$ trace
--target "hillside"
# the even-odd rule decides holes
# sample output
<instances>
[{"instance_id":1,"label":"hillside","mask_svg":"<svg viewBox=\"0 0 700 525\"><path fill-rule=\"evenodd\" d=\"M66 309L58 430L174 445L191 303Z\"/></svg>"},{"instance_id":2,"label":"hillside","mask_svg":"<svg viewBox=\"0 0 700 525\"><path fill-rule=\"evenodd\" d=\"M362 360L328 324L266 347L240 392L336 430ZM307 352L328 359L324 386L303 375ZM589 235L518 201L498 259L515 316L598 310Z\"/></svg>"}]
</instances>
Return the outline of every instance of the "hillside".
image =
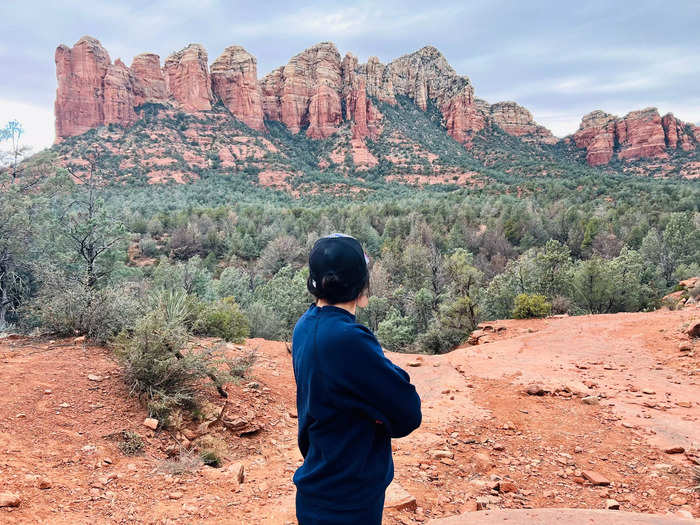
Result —
<instances>
[{"instance_id":1,"label":"hillside","mask_svg":"<svg viewBox=\"0 0 700 525\"><path fill-rule=\"evenodd\" d=\"M443 356L389 355L409 371L423 400L424 424L412 436L394 442L397 488L391 488L385 519L386 524L412 524L467 513L444 524L496 523L531 524L530 513L543 521L566 518L570 524L644 523L683 524L691 516L700 516L700 495L692 492L692 465L699 463L700 372L696 339L688 341L688 323L698 322L698 307L683 310L489 323L477 346L466 346ZM123 373L108 349L87 345L81 339L45 340L13 336L0 340L2 371L0 421L1 472L0 495L18 495L18 507L0 508L2 523L121 523L127 521L174 523L200 522L282 524L294 522L294 488L290 478L300 459L296 444L294 385L289 355L283 343L250 338L245 345L226 345L226 352L234 356L254 348L259 359L239 385L226 385L229 395L225 415L217 419L223 400L211 396L199 421L175 420L171 429L154 431L144 426L145 410L124 386ZM200 467L184 451L214 437L224 450L222 468ZM604 509L614 499L622 514L561 511L505 514L498 509L563 508ZM140 434L146 447L141 455L127 456L120 450L124 431ZM210 348L216 341L206 338L197 342ZM243 482L239 483L240 464L244 467Z\"/></svg>"},{"instance_id":2,"label":"hillside","mask_svg":"<svg viewBox=\"0 0 700 525\"><path fill-rule=\"evenodd\" d=\"M100 151L101 165L119 179L133 178L151 183L168 181L185 182L220 172L296 195L317 192L343 193L367 190L373 182L389 183L465 185L483 184L495 172L527 175L573 173L628 172L640 175L698 177L700 128L680 121L670 114L662 118L653 107L620 118L598 111L585 116L577 133L560 141L535 121L529 111L514 102L489 103L476 97L469 78L457 74L439 51L430 45L384 65L373 56L363 65L349 52L343 59L333 43L322 42L293 57L288 63L258 80L256 58L239 46L230 46L209 66L206 49L194 43L167 58L162 68L157 54L139 54L128 68L119 58L113 64L107 51L95 38L83 37L71 48L61 45L56 52L58 86L55 105L57 142L53 148L63 165L81 169L87 151Z\"/></svg>"}]
</instances>

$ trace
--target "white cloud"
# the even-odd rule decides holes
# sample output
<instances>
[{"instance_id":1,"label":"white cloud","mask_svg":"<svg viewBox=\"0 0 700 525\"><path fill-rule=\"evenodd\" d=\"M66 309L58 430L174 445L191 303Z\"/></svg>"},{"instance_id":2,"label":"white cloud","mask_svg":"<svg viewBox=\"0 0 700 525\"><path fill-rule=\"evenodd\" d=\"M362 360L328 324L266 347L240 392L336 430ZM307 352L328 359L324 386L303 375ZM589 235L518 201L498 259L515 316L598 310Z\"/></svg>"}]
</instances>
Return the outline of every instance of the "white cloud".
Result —
<instances>
[{"instance_id":1,"label":"white cloud","mask_svg":"<svg viewBox=\"0 0 700 525\"><path fill-rule=\"evenodd\" d=\"M25 132L22 138L22 143L27 146L31 147L31 152L37 152L51 145L55 139L54 117L52 109L27 103L4 99L0 99L0 126L4 126L9 120L18 120L22 125Z\"/></svg>"}]
</instances>

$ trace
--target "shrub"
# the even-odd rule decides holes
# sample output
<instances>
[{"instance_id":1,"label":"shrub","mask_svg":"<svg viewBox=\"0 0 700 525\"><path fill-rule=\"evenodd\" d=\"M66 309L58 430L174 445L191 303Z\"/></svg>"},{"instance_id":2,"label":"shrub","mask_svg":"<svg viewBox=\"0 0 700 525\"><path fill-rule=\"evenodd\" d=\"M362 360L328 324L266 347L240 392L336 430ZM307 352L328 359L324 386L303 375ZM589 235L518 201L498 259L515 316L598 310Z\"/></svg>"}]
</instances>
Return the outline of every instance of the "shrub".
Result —
<instances>
[{"instance_id":1,"label":"shrub","mask_svg":"<svg viewBox=\"0 0 700 525\"><path fill-rule=\"evenodd\" d=\"M215 337L219 337L229 342L241 342L250 335L250 329L248 320L232 297L227 297L211 304L203 309L194 325L193 330L195 334Z\"/></svg>"},{"instance_id":2,"label":"shrub","mask_svg":"<svg viewBox=\"0 0 700 525\"><path fill-rule=\"evenodd\" d=\"M118 447L125 455L130 456L140 454L144 448L144 443L140 435L135 432L124 430L121 434L121 440L118 444Z\"/></svg>"},{"instance_id":3,"label":"shrub","mask_svg":"<svg viewBox=\"0 0 700 525\"><path fill-rule=\"evenodd\" d=\"M143 257L153 257L157 255L158 250L156 241L152 237L148 236L145 236L140 239L139 244L139 251Z\"/></svg>"},{"instance_id":4,"label":"shrub","mask_svg":"<svg viewBox=\"0 0 700 525\"><path fill-rule=\"evenodd\" d=\"M251 333L252 337L258 337L268 339L278 339L282 337L285 331L285 325L276 312L261 302L255 302L250 305L246 312L249 320Z\"/></svg>"},{"instance_id":5,"label":"shrub","mask_svg":"<svg viewBox=\"0 0 700 525\"><path fill-rule=\"evenodd\" d=\"M552 310L553 314L564 314L569 313L572 306L572 302L568 297L562 296L556 296L551 300Z\"/></svg>"},{"instance_id":6,"label":"shrub","mask_svg":"<svg viewBox=\"0 0 700 525\"><path fill-rule=\"evenodd\" d=\"M192 451L182 449L176 457L159 462L157 469L160 472L172 475L178 475L196 472L204 464L200 456Z\"/></svg>"},{"instance_id":7,"label":"shrub","mask_svg":"<svg viewBox=\"0 0 700 525\"><path fill-rule=\"evenodd\" d=\"M199 456L203 463L206 465L218 468L222 464L227 452L227 447L225 441L222 439L212 435L206 435L198 440L197 445L199 452Z\"/></svg>"},{"instance_id":8,"label":"shrub","mask_svg":"<svg viewBox=\"0 0 700 525\"><path fill-rule=\"evenodd\" d=\"M377 337L383 346L388 349L394 351L401 349L411 344L415 340L414 329L410 319L401 315L397 310L393 310L383 321L379 323L377 331Z\"/></svg>"},{"instance_id":9,"label":"shrub","mask_svg":"<svg viewBox=\"0 0 700 525\"><path fill-rule=\"evenodd\" d=\"M215 355L212 349L191 349L189 343L189 334L186 323L190 314L188 298L181 290L163 292L154 298L151 310L137 322L133 330L123 331L115 341L115 350L125 368L125 379L134 393L145 399L150 415L162 421L165 427L169 424L168 417L175 408L190 409L196 405L196 398L203 379L209 379L220 391L222 382L232 379L230 374L220 371L220 365L230 362Z\"/></svg>"},{"instance_id":10,"label":"shrub","mask_svg":"<svg viewBox=\"0 0 700 525\"><path fill-rule=\"evenodd\" d=\"M83 334L98 344L104 344L125 329L131 327L139 316L141 308L136 298L136 291L124 286L119 289L94 290L79 283L69 283L65 281L54 280L45 284L32 302L27 305L23 311L23 327L27 329L40 327L43 332L59 336L71 336Z\"/></svg>"},{"instance_id":11,"label":"shrub","mask_svg":"<svg viewBox=\"0 0 700 525\"><path fill-rule=\"evenodd\" d=\"M538 294L519 294L515 299L515 305L512 314L514 318L521 319L545 317L551 314L552 304L547 302L545 296Z\"/></svg>"}]
</instances>

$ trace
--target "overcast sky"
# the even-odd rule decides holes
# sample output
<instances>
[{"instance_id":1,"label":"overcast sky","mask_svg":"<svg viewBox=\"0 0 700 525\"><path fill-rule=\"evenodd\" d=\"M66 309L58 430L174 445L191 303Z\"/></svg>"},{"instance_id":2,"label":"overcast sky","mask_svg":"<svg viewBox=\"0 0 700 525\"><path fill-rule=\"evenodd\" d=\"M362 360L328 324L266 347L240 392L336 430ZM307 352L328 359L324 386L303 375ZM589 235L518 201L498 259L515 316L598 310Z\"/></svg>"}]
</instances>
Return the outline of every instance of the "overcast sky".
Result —
<instances>
[{"instance_id":1,"label":"overcast sky","mask_svg":"<svg viewBox=\"0 0 700 525\"><path fill-rule=\"evenodd\" d=\"M54 136L53 103L56 89L54 52L58 43L72 45L83 35L95 36L106 47L113 61L120 56L129 66L135 54L148 51L160 54L162 62L167 55L194 41L205 45L211 63L227 45L240 44L258 58L259 77L287 61L290 57L319 41L335 41L342 55L351 50L363 61L375 54L383 63L429 44L440 49L457 72L471 78L477 96L491 102L514 100L529 109L538 121L560 137L576 131L582 115L597 108L619 115L648 106L657 106L662 113L672 111L683 120L700 123L700 0L566 1L533 0L437 1L300 2L212 0L133 1L101 0L0 0L0 125L16 117L26 128L26 142L38 150L52 143Z\"/></svg>"}]
</instances>

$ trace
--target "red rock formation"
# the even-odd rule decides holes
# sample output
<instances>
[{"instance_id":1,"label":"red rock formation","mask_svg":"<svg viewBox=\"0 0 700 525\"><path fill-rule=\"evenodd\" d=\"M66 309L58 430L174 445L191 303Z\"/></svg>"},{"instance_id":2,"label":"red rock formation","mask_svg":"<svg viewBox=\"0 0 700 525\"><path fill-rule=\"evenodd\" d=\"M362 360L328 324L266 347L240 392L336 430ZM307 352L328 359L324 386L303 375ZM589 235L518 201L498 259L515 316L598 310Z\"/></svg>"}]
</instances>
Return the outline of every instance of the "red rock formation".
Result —
<instances>
[{"instance_id":1,"label":"red rock formation","mask_svg":"<svg viewBox=\"0 0 700 525\"><path fill-rule=\"evenodd\" d=\"M134 105L138 106L146 102L150 102L165 103L169 97L165 79L160 64L160 58L157 54L149 53L144 53L136 56L133 60L130 69L134 79Z\"/></svg>"},{"instance_id":2,"label":"red rock formation","mask_svg":"<svg viewBox=\"0 0 700 525\"><path fill-rule=\"evenodd\" d=\"M643 110L630 112L623 119L600 111L595 111L585 116L578 131L572 136L577 147L586 149L586 159L590 165L603 165L609 163L615 153L620 160L632 160L646 158L668 158L668 149L682 148L687 151L695 148L698 141L693 135L692 127L676 119L671 113L661 118L656 108L647 108Z\"/></svg>"},{"instance_id":3,"label":"red rock formation","mask_svg":"<svg viewBox=\"0 0 700 525\"><path fill-rule=\"evenodd\" d=\"M293 57L285 67L274 71L262 80L263 108L266 116L273 120L281 120L293 133L297 133L308 124L307 135L312 138L326 138L336 132L342 121L342 115L340 95L342 91L340 56L334 44L327 42L322 42Z\"/></svg>"},{"instance_id":4,"label":"red rock formation","mask_svg":"<svg viewBox=\"0 0 700 525\"><path fill-rule=\"evenodd\" d=\"M118 58L114 65L108 66L106 74L103 80L104 96L103 114L104 118L103 123L106 124L114 123L122 125L127 125L133 123L137 118L134 110L133 79L129 68Z\"/></svg>"},{"instance_id":5,"label":"red rock formation","mask_svg":"<svg viewBox=\"0 0 700 525\"><path fill-rule=\"evenodd\" d=\"M263 114L269 119L275 121L282 122L281 97L283 82L283 67L279 67L271 72L263 78L260 82L262 94L262 100Z\"/></svg>"},{"instance_id":6,"label":"red rock formation","mask_svg":"<svg viewBox=\"0 0 700 525\"><path fill-rule=\"evenodd\" d=\"M483 112L481 112L475 103L471 86L465 86L463 92L456 96L450 99L440 108L443 115L448 134L457 141L467 146L469 146L475 133L484 128L486 123L486 118Z\"/></svg>"},{"instance_id":7,"label":"red rock formation","mask_svg":"<svg viewBox=\"0 0 700 525\"><path fill-rule=\"evenodd\" d=\"M208 72L208 55L202 46L198 44L190 44L184 49L169 56L165 62L164 69L167 87L169 92L185 111L193 111L210 110L213 97L210 78Z\"/></svg>"},{"instance_id":8,"label":"red rock formation","mask_svg":"<svg viewBox=\"0 0 700 525\"><path fill-rule=\"evenodd\" d=\"M549 144L553 144L557 142L557 138L546 128L537 124L534 120L532 114L525 108L513 102L500 102L490 106L489 110L490 116L494 122L506 132L527 142L533 142Z\"/></svg>"},{"instance_id":9,"label":"red rock formation","mask_svg":"<svg viewBox=\"0 0 700 525\"><path fill-rule=\"evenodd\" d=\"M366 79L357 73L358 66L357 59L354 55L348 53L342 62L343 90L346 112L345 119L352 122L352 139L363 139L367 137L376 138L381 131L381 123L382 115L367 97Z\"/></svg>"},{"instance_id":10,"label":"red rock formation","mask_svg":"<svg viewBox=\"0 0 700 525\"><path fill-rule=\"evenodd\" d=\"M391 72L388 67L380 63L377 57L374 56L369 58L367 64L361 65L357 67L359 74L365 77L367 93L369 96L377 98L380 101L388 103L392 105L396 104L393 85L391 77Z\"/></svg>"},{"instance_id":11,"label":"red rock formation","mask_svg":"<svg viewBox=\"0 0 700 525\"><path fill-rule=\"evenodd\" d=\"M232 114L250 127L259 131L264 130L263 116L262 91L257 79L257 60L241 46L229 46L223 53L211 66L211 76L212 90L222 101Z\"/></svg>"},{"instance_id":12,"label":"red rock formation","mask_svg":"<svg viewBox=\"0 0 700 525\"><path fill-rule=\"evenodd\" d=\"M602 165L609 163L612 157L615 144L615 125L617 117L598 110L590 113L584 116L578 131L573 135L574 142L578 148L586 149L586 159L589 165L593 166Z\"/></svg>"},{"instance_id":13,"label":"red rock formation","mask_svg":"<svg viewBox=\"0 0 700 525\"><path fill-rule=\"evenodd\" d=\"M427 46L416 52L402 57L391 62L388 67L391 73L391 83L396 94L411 97L421 109L426 109L428 100L433 100L442 113L448 134L461 143L469 146L474 134L484 128L486 121L486 116L477 106L472 85L467 77L457 75L441 53L433 46Z\"/></svg>"},{"instance_id":14,"label":"red rock formation","mask_svg":"<svg viewBox=\"0 0 700 525\"><path fill-rule=\"evenodd\" d=\"M665 136L665 142L668 148L673 149L680 148L686 151L694 150L696 146L696 142L700 139L700 128L695 127L687 124L675 118L672 113L668 113L663 117L661 121Z\"/></svg>"},{"instance_id":15,"label":"red rock formation","mask_svg":"<svg viewBox=\"0 0 700 525\"><path fill-rule=\"evenodd\" d=\"M56 140L67 137L80 134L104 124L104 115L103 80L111 63L110 57L99 41L91 37L85 36L78 41L72 49L64 45L58 47L55 54L57 81L57 89L55 105L56 127Z\"/></svg>"},{"instance_id":16,"label":"red rock formation","mask_svg":"<svg viewBox=\"0 0 700 525\"><path fill-rule=\"evenodd\" d=\"M620 146L618 157L624 159L658 158L667 156L664 130L661 123L661 119L656 108L648 108L643 110L630 112L623 118L617 121L616 126L617 139Z\"/></svg>"}]
</instances>

